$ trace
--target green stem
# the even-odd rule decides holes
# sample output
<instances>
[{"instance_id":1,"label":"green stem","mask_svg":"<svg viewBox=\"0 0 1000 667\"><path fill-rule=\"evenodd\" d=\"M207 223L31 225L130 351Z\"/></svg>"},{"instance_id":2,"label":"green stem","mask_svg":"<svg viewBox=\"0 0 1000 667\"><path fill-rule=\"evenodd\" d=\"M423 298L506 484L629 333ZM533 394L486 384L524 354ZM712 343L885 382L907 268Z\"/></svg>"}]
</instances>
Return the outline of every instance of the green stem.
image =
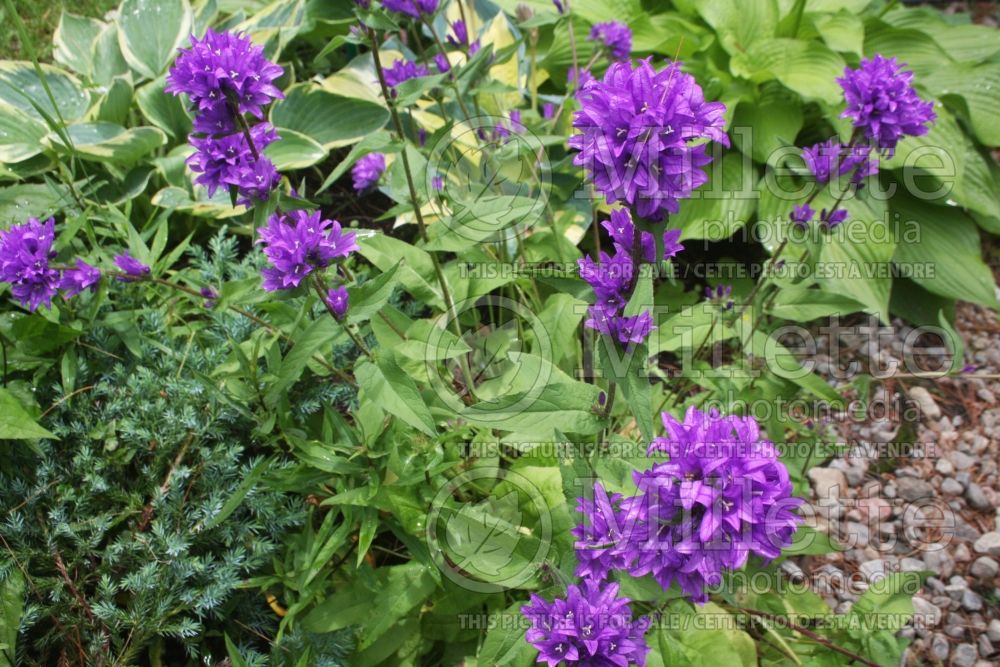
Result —
<instances>
[{"instance_id":1,"label":"green stem","mask_svg":"<svg viewBox=\"0 0 1000 667\"><path fill-rule=\"evenodd\" d=\"M375 32L372 28L368 28L375 67L382 93L390 112L397 135L401 141L405 141L405 135L400 117L386 81L383 67L380 58L378 41ZM436 278L440 286L448 317L454 332L458 338L462 337L455 306L452 296L438 258L434 252L429 252ZM400 153L410 197L421 238L426 243L428 239L425 222L417 195L415 184L407 153L406 145ZM471 375L463 364L463 371L466 375L466 380L471 381Z\"/></svg>"}]
</instances>

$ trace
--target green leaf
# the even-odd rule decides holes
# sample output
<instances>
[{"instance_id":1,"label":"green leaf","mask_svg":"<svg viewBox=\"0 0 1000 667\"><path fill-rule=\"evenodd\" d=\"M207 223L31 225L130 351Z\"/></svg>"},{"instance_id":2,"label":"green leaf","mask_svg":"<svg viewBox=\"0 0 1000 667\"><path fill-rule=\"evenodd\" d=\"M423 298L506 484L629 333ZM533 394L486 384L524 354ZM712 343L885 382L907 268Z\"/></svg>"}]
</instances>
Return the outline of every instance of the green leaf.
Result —
<instances>
[{"instance_id":1,"label":"green leaf","mask_svg":"<svg viewBox=\"0 0 1000 667\"><path fill-rule=\"evenodd\" d=\"M388 301L392 294L397 283L395 276L402 262L401 261L388 270L360 285L348 287L349 301L350 306L347 318L347 323L357 323L366 321L378 313Z\"/></svg>"},{"instance_id":2,"label":"green leaf","mask_svg":"<svg viewBox=\"0 0 1000 667\"><path fill-rule=\"evenodd\" d=\"M946 65L937 68L934 72L921 78L921 83L938 96L949 95L960 95L965 101L968 111L968 117L976 137L983 143L989 146L1000 146L1000 121L997 117L996 111L1000 104L1000 64L990 64L975 66L964 64Z\"/></svg>"},{"instance_id":3,"label":"green leaf","mask_svg":"<svg viewBox=\"0 0 1000 667\"><path fill-rule=\"evenodd\" d=\"M328 152L319 144L309 137L298 132L285 128L277 128L280 140L268 145L264 150L264 154L271 159L277 169L281 171L306 168L323 160Z\"/></svg>"},{"instance_id":4,"label":"green leaf","mask_svg":"<svg viewBox=\"0 0 1000 667\"><path fill-rule=\"evenodd\" d=\"M271 111L271 121L279 129L289 129L308 137L327 150L354 143L382 128L389 119L389 112L385 107L368 99L342 94L313 83L309 83L293 87L285 92L286 98L275 102Z\"/></svg>"},{"instance_id":5,"label":"green leaf","mask_svg":"<svg viewBox=\"0 0 1000 667\"><path fill-rule=\"evenodd\" d=\"M474 424L492 427L508 431L527 432L546 432L550 429L558 429L567 433L592 434L599 432L603 426L603 421L593 412L600 390L595 386L581 382L563 382L551 383L543 388L532 388L518 393L501 396L497 401L479 403L466 407L461 413L463 418Z\"/></svg>"},{"instance_id":6,"label":"green leaf","mask_svg":"<svg viewBox=\"0 0 1000 667\"><path fill-rule=\"evenodd\" d=\"M230 497L225 502L218 513L204 523L203 530L209 530L220 525L236 511L261 477L274 463L274 457L269 458L261 458L241 481Z\"/></svg>"},{"instance_id":7,"label":"green leaf","mask_svg":"<svg viewBox=\"0 0 1000 667\"><path fill-rule=\"evenodd\" d=\"M39 425L24 409L14 395L4 388L0 388L0 440L29 440L45 438L52 439L58 439L55 435Z\"/></svg>"},{"instance_id":8,"label":"green leaf","mask_svg":"<svg viewBox=\"0 0 1000 667\"><path fill-rule=\"evenodd\" d=\"M775 157L775 152L784 147L793 145L796 137L803 124L803 115L799 98L777 84L763 85L758 99L754 102L741 102L736 110L729 133L736 147L744 154L751 154L756 162L769 165ZM750 187L738 188L749 194ZM707 184L700 190L709 190L711 185ZM714 173L714 169L709 168L710 173ZM752 213L752 207L746 214Z\"/></svg>"},{"instance_id":9,"label":"green leaf","mask_svg":"<svg viewBox=\"0 0 1000 667\"><path fill-rule=\"evenodd\" d=\"M250 33L256 43L263 44L265 56L273 61L277 61L284 48L298 33L305 17L305 8L303 0L274 0L264 7L254 9L250 17L236 25L234 30Z\"/></svg>"},{"instance_id":10,"label":"green leaf","mask_svg":"<svg viewBox=\"0 0 1000 667\"><path fill-rule=\"evenodd\" d=\"M432 258L427 252L396 238L381 234L359 241L360 253L382 271L387 271L398 264L399 268L397 272L400 284L413 296L431 306L443 309L444 303L437 286Z\"/></svg>"},{"instance_id":11,"label":"green leaf","mask_svg":"<svg viewBox=\"0 0 1000 667\"><path fill-rule=\"evenodd\" d=\"M928 8L919 10L903 9L891 11L883 17L884 21L901 28L912 28L925 33L938 43L951 59L961 62L977 63L987 61L1000 51L1000 42L997 38L995 29L986 25L958 24L946 22L939 11Z\"/></svg>"},{"instance_id":12,"label":"green leaf","mask_svg":"<svg viewBox=\"0 0 1000 667\"><path fill-rule=\"evenodd\" d=\"M861 57L865 34L864 24L858 16L846 10L842 10L834 14L824 14L812 15L814 25L827 46L834 51L851 53Z\"/></svg>"},{"instance_id":13,"label":"green leaf","mask_svg":"<svg viewBox=\"0 0 1000 667\"><path fill-rule=\"evenodd\" d=\"M751 160L738 151L728 151L721 161L716 160L708 168L709 182L693 192L692 198L684 202L678 214L671 216L671 226L683 229L681 239L703 239L717 241L729 238L749 221L756 207L759 194L754 188L757 178L757 172Z\"/></svg>"},{"instance_id":14,"label":"green leaf","mask_svg":"<svg viewBox=\"0 0 1000 667\"><path fill-rule=\"evenodd\" d=\"M538 314L538 321L551 341L565 342L574 344L554 345L552 351L553 355L552 362L558 365L565 359L575 359L577 355L577 330L585 314L587 306L585 302L564 293L554 293L546 299L544 306Z\"/></svg>"},{"instance_id":15,"label":"green leaf","mask_svg":"<svg viewBox=\"0 0 1000 667\"><path fill-rule=\"evenodd\" d=\"M177 141L185 141L192 128L191 118L185 110L182 101L178 96L164 92L166 82L163 76L137 89L136 101L144 117L151 123L165 132L173 139Z\"/></svg>"},{"instance_id":16,"label":"green leaf","mask_svg":"<svg viewBox=\"0 0 1000 667\"><path fill-rule=\"evenodd\" d=\"M33 184L21 184L0 188L0 223L15 222L20 224L28 217L34 217L44 219L54 214L62 207L71 203L71 196L65 188L56 189L50 184Z\"/></svg>"},{"instance_id":17,"label":"green leaf","mask_svg":"<svg viewBox=\"0 0 1000 667\"><path fill-rule=\"evenodd\" d=\"M980 234L975 222L954 207L936 206L913 198L904 192L898 192L890 201L890 209L899 215L902 226L917 222L914 238L897 244L893 261L903 269L910 268L906 275L930 292L954 299L972 301L990 307L996 307L995 282L990 268L982 261Z\"/></svg>"},{"instance_id":18,"label":"green leaf","mask_svg":"<svg viewBox=\"0 0 1000 667\"><path fill-rule=\"evenodd\" d=\"M513 663L524 662L534 653L535 649L524 640L526 628L522 622L523 616L520 610L525 603L521 601L515 603L508 608L490 615L487 632L477 656L477 664L488 665L499 667Z\"/></svg>"},{"instance_id":19,"label":"green leaf","mask_svg":"<svg viewBox=\"0 0 1000 667\"><path fill-rule=\"evenodd\" d=\"M126 123L130 109L133 96L132 86L126 77L116 77L108 88L98 105L96 120L117 124Z\"/></svg>"},{"instance_id":20,"label":"green leaf","mask_svg":"<svg viewBox=\"0 0 1000 667\"><path fill-rule=\"evenodd\" d=\"M775 335L769 335L759 331L754 331L750 347L754 356L765 361L767 371L794 383L818 397L833 403L841 402L840 394L820 377L807 368L803 367L796 356L776 339ZM746 316L738 324L750 323L750 316Z\"/></svg>"},{"instance_id":21,"label":"green leaf","mask_svg":"<svg viewBox=\"0 0 1000 667\"><path fill-rule=\"evenodd\" d=\"M147 155L166 142L166 136L161 130L151 127L136 127L127 129L114 123L99 121L72 125L66 128L77 154L86 159L128 165ZM51 134L46 138L50 144L61 150L67 150L58 135Z\"/></svg>"},{"instance_id":22,"label":"green leaf","mask_svg":"<svg viewBox=\"0 0 1000 667\"><path fill-rule=\"evenodd\" d=\"M149 79L155 79L162 74L175 55L177 50L189 37L192 24L192 12L188 0L124 0L119 8L119 46L126 61L139 74Z\"/></svg>"},{"instance_id":23,"label":"green leaf","mask_svg":"<svg viewBox=\"0 0 1000 667\"><path fill-rule=\"evenodd\" d=\"M819 532L810 526L802 525L794 532L792 544L783 550L782 555L786 557L793 556L822 555L833 553L837 550L826 533Z\"/></svg>"},{"instance_id":24,"label":"green leaf","mask_svg":"<svg viewBox=\"0 0 1000 667\"><path fill-rule=\"evenodd\" d=\"M949 60L948 56L930 36L917 30L895 28L876 21L869 21L866 27L865 54L870 57L877 53L890 54L906 64L908 68L917 74L917 82L922 84L925 76L936 70Z\"/></svg>"},{"instance_id":25,"label":"green leaf","mask_svg":"<svg viewBox=\"0 0 1000 667\"><path fill-rule=\"evenodd\" d=\"M342 335L342 329L331 317L325 316L314 321L305 329L293 335L294 344L274 372L277 379L265 392L265 404L271 407L275 406L291 387L300 379L307 364L316 353L325 347L329 349L337 338Z\"/></svg>"},{"instance_id":26,"label":"green leaf","mask_svg":"<svg viewBox=\"0 0 1000 667\"><path fill-rule=\"evenodd\" d=\"M913 612L912 598L920 589L924 580L930 573L906 572L892 572L883 578L872 581L869 588L851 608L850 615L860 621L863 625L871 630L882 629L897 631L907 623Z\"/></svg>"},{"instance_id":27,"label":"green leaf","mask_svg":"<svg viewBox=\"0 0 1000 667\"><path fill-rule=\"evenodd\" d=\"M367 507L362 509L362 518L359 530L356 566L360 567L371 546L371 544L377 532L379 521L378 513L374 507Z\"/></svg>"},{"instance_id":28,"label":"green leaf","mask_svg":"<svg viewBox=\"0 0 1000 667\"><path fill-rule=\"evenodd\" d=\"M709 25L717 31L720 44L732 55L747 50L753 45L773 37L779 19L778 4L776 0L705 0L696 4L697 10Z\"/></svg>"},{"instance_id":29,"label":"green leaf","mask_svg":"<svg viewBox=\"0 0 1000 667\"><path fill-rule=\"evenodd\" d=\"M104 26L94 44L94 53L91 80L101 85L108 85L116 77L130 73L129 67L123 56L118 43L119 28L117 24L113 23Z\"/></svg>"},{"instance_id":30,"label":"green leaf","mask_svg":"<svg viewBox=\"0 0 1000 667\"><path fill-rule=\"evenodd\" d=\"M652 390L646 369L646 361L649 355L646 343L635 345L625 352L610 336L601 336L598 345L601 368L606 378L616 383L629 410L634 417L644 440L651 441L654 436L654 427L652 397Z\"/></svg>"},{"instance_id":31,"label":"green leaf","mask_svg":"<svg viewBox=\"0 0 1000 667\"><path fill-rule=\"evenodd\" d=\"M433 418L414 382L391 358L381 353L376 360L377 365L367 361L362 362L354 369L359 386L365 393L367 399L375 401L384 409L425 434L433 436L438 432Z\"/></svg>"},{"instance_id":32,"label":"green leaf","mask_svg":"<svg viewBox=\"0 0 1000 667\"><path fill-rule=\"evenodd\" d=\"M94 45L105 24L93 18L78 16L64 10L61 15L53 37L53 60L86 77L91 74L93 63Z\"/></svg>"},{"instance_id":33,"label":"green leaf","mask_svg":"<svg viewBox=\"0 0 1000 667\"><path fill-rule=\"evenodd\" d=\"M19 633L21 617L23 611L25 594L24 578L17 568L10 567L6 576L0 583L0 667L15 667L16 663L15 652L16 644Z\"/></svg>"},{"instance_id":34,"label":"green leaf","mask_svg":"<svg viewBox=\"0 0 1000 667\"><path fill-rule=\"evenodd\" d=\"M341 588L313 609L301 622L304 629L313 632L330 632L354 625L362 626L360 650L371 646L391 628L425 600L435 589L436 585L426 566L412 561L405 564L379 568L355 579L347 586Z\"/></svg>"},{"instance_id":35,"label":"green leaf","mask_svg":"<svg viewBox=\"0 0 1000 667\"><path fill-rule=\"evenodd\" d=\"M56 67L44 64L40 65L43 74L55 100L57 108L54 109L36 71L31 63L16 61L0 61L0 101L27 115L31 119L40 123L46 123L45 116L36 109L36 105L51 118L61 117L68 123L82 117L90 106L90 99L77 79L69 73Z\"/></svg>"},{"instance_id":36,"label":"green leaf","mask_svg":"<svg viewBox=\"0 0 1000 667\"><path fill-rule=\"evenodd\" d=\"M730 614L714 603L710 602L703 606L695 608L695 617L681 624L681 629L676 636L676 640L682 645L687 656L693 664L707 667L711 665L725 665L729 667L757 667L757 651L753 640L746 632L737 629L736 619Z\"/></svg>"},{"instance_id":37,"label":"green leaf","mask_svg":"<svg viewBox=\"0 0 1000 667\"><path fill-rule=\"evenodd\" d=\"M42 140L47 133L45 125L27 116L16 108L0 101L0 163L13 163L26 160L42 152L44 148Z\"/></svg>"},{"instance_id":38,"label":"green leaf","mask_svg":"<svg viewBox=\"0 0 1000 667\"><path fill-rule=\"evenodd\" d=\"M241 205L234 207L229 199L228 194L220 190L211 199L207 198L204 189L199 187L195 189L195 195L203 198L193 200L187 191L179 187L170 186L160 190L150 199L153 205L163 208L187 212L195 216L220 219L242 215L247 209Z\"/></svg>"},{"instance_id":39,"label":"green leaf","mask_svg":"<svg viewBox=\"0 0 1000 667\"><path fill-rule=\"evenodd\" d=\"M454 358L468 353L472 350L465 342L446 329L442 328L443 323L438 323L428 320L416 320L405 332L406 340L395 349L397 353L421 362L430 362Z\"/></svg>"},{"instance_id":40,"label":"green leaf","mask_svg":"<svg viewBox=\"0 0 1000 667\"><path fill-rule=\"evenodd\" d=\"M798 322L806 322L835 315L845 315L859 311L864 307L850 296L804 287L793 286L779 290L768 312L776 317L786 320Z\"/></svg>"},{"instance_id":41,"label":"green leaf","mask_svg":"<svg viewBox=\"0 0 1000 667\"><path fill-rule=\"evenodd\" d=\"M229 635L224 633L224 640L228 658L233 667L247 667L247 663L243 658L234 642L230 639Z\"/></svg>"},{"instance_id":42,"label":"green leaf","mask_svg":"<svg viewBox=\"0 0 1000 667\"><path fill-rule=\"evenodd\" d=\"M730 68L733 74L759 82L774 78L809 101L827 102L841 98L842 92L835 79L843 73L845 63L842 57L819 42L806 42L794 39L777 38L755 41L745 51L734 54L730 62Z\"/></svg>"},{"instance_id":43,"label":"green leaf","mask_svg":"<svg viewBox=\"0 0 1000 667\"><path fill-rule=\"evenodd\" d=\"M633 32L633 51L637 53L655 52L665 54L685 60L701 49L702 45L707 45L712 38L710 34L702 25L692 22L672 13L660 13L658 14L647 14L640 20L632 23L630 27Z\"/></svg>"},{"instance_id":44,"label":"green leaf","mask_svg":"<svg viewBox=\"0 0 1000 667\"><path fill-rule=\"evenodd\" d=\"M476 580L488 583L510 583L517 580L519 586L530 586L538 567L533 567L532 560L545 546L524 524L519 499L521 489L510 487L500 492L499 497L491 496L480 502L466 502L457 507L443 506L438 516L437 532L444 535L438 540L443 554L457 571L465 573Z\"/></svg>"},{"instance_id":45,"label":"green leaf","mask_svg":"<svg viewBox=\"0 0 1000 667\"><path fill-rule=\"evenodd\" d=\"M20 346L31 354L44 355L79 337L83 333L82 330L53 322L36 313L31 315L21 317L14 322L11 328L11 333L19 342Z\"/></svg>"}]
</instances>

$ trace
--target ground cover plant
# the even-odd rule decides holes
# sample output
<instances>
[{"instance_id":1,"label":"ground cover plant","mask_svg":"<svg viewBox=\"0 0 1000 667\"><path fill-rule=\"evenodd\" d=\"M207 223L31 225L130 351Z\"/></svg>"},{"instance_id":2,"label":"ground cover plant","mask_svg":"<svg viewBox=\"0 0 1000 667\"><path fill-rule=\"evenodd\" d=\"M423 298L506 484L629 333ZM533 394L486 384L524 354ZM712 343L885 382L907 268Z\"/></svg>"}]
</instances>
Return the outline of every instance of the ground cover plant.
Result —
<instances>
[{"instance_id":1,"label":"ground cover plant","mask_svg":"<svg viewBox=\"0 0 1000 667\"><path fill-rule=\"evenodd\" d=\"M868 396L887 378L973 375L954 325L958 300L996 308L996 287L979 240L1000 230L1000 171L989 150L999 144L1000 37L957 16L880 1L402 0L126 0L101 18L62 12L49 46L37 43L12 0L4 2L21 58L0 61L0 507L0 665L787 665L898 664L909 641L913 597L930 571L896 571L873 582L848 611L836 613L785 564L835 549L810 503L809 470L844 450L822 416ZM858 369L835 383L816 370L806 339L824 321L905 318L938 347L936 368Z\"/></svg>"}]
</instances>

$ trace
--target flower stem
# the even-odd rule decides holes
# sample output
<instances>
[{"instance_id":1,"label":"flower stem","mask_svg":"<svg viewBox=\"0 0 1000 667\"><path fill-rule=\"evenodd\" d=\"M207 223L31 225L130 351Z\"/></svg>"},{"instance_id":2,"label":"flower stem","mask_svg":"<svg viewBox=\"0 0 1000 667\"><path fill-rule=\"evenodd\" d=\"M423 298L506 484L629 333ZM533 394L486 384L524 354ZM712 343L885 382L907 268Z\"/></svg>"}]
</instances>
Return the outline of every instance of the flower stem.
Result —
<instances>
[{"instance_id":1,"label":"flower stem","mask_svg":"<svg viewBox=\"0 0 1000 667\"><path fill-rule=\"evenodd\" d=\"M406 141L400 117L386 81L383 67L380 58L378 40L374 29L369 27L368 31L375 67L382 93L388 107L398 137L401 141ZM462 337L454 302L438 258L434 252L429 252L436 278L440 286L448 318L454 332L458 339ZM421 238L426 244L428 240L426 225L417 195L415 183L405 145L400 154L411 201ZM471 374L464 360L462 366L463 373L471 389Z\"/></svg>"}]
</instances>

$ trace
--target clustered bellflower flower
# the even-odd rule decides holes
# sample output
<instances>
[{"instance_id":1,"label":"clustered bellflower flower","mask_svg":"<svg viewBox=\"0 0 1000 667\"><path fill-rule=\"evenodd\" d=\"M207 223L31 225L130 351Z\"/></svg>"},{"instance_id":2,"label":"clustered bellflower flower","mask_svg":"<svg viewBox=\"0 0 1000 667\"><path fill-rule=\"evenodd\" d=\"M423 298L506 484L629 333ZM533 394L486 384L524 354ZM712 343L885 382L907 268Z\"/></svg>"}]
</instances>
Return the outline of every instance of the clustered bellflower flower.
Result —
<instances>
[{"instance_id":1,"label":"clustered bellflower flower","mask_svg":"<svg viewBox=\"0 0 1000 667\"><path fill-rule=\"evenodd\" d=\"M603 23L597 23L592 28L588 40L601 42L608 50L613 60L622 61L629 59L632 49L632 33L628 26L620 22L611 21Z\"/></svg>"},{"instance_id":2,"label":"clustered bellflower flower","mask_svg":"<svg viewBox=\"0 0 1000 667\"><path fill-rule=\"evenodd\" d=\"M137 280L141 280L151 273L151 267L132 257L130 253L127 251L122 254L115 256L113 261L117 267L123 273L118 278L123 281L130 282Z\"/></svg>"},{"instance_id":3,"label":"clustered bellflower flower","mask_svg":"<svg viewBox=\"0 0 1000 667\"><path fill-rule=\"evenodd\" d=\"M220 188L237 190L237 202L249 206L256 200L265 200L281 179L271 161L260 153L264 147L280 137L264 119L264 107L284 95L272 82L283 74L283 68L267 60L261 47L254 45L249 36L241 33L217 32L209 28L202 40L191 35L191 47L179 49L179 54L167 77L166 92L187 95L195 114L194 131L188 140L197 151L187 159L189 166L198 176L195 182L206 187L211 197ZM261 121L245 132L245 116Z\"/></svg>"},{"instance_id":4,"label":"clustered bellflower flower","mask_svg":"<svg viewBox=\"0 0 1000 667\"><path fill-rule=\"evenodd\" d=\"M347 312L349 304L349 297L347 289L344 285L328 290L326 301L330 309L334 316L338 321L342 321Z\"/></svg>"},{"instance_id":5,"label":"clustered bellflower flower","mask_svg":"<svg viewBox=\"0 0 1000 667\"><path fill-rule=\"evenodd\" d=\"M385 155L375 151L364 156L357 161L352 168L352 172L353 186L356 192L360 193L368 190L376 186L386 168Z\"/></svg>"},{"instance_id":6,"label":"clustered bellflower flower","mask_svg":"<svg viewBox=\"0 0 1000 667\"><path fill-rule=\"evenodd\" d=\"M624 316L623 311L633 290L639 263L655 261L655 240L650 232L637 232L628 209L617 209L612 211L610 220L602 224L612 237L615 253L611 255L601 251L599 263L586 256L578 261L580 276L591 285L595 295L595 302L589 309L585 326L615 339L622 344L642 343L653 329L652 317L648 309L634 316ZM678 241L682 230L672 229L663 234L664 259L670 259L684 248Z\"/></svg>"},{"instance_id":7,"label":"clustered bellflower flower","mask_svg":"<svg viewBox=\"0 0 1000 667\"><path fill-rule=\"evenodd\" d=\"M69 298L78 295L88 288L94 291L100 279L101 275L100 270L77 257L75 268L65 270L59 286L64 292L64 297Z\"/></svg>"},{"instance_id":8,"label":"clustered bellflower flower","mask_svg":"<svg viewBox=\"0 0 1000 667\"><path fill-rule=\"evenodd\" d=\"M851 119L853 123L876 148L891 156L899 140L905 136L920 136L927 133L928 127L936 118L932 103L921 99L912 86L913 72L901 70L903 66L894 59L877 54L872 59L862 59L858 69L845 68L844 77L836 79L844 91L847 106L841 117Z\"/></svg>"},{"instance_id":9,"label":"clustered bellflower flower","mask_svg":"<svg viewBox=\"0 0 1000 667\"><path fill-rule=\"evenodd\" d=\"M580 132L569 139L569 146L579 150L573 162L586 168L596 189L604 194L609 204L622 200L634 207L639 216L659 221L666 212L675 213L679 210L679 200L690 197L692 190L709 180L702 167L711 162L704 138L729 146L729 140L724 130L724 105L719 102L705 102L702 90L693 77L681 71L679 62L672 62L657 73L648 57L635 64L628 62L611 63L602 80L584 83L579 95L582 108L574 114L573 126Z\"/></svg>"},{"instance_id":10,"label":"clustered bellflower flower","mask_svg":"<svg viewBox=\"0 0 1000 667\"><path fill-rule=\"evenodd\" d=\"M423 15L430 15L434 13L438 6L438 0L382 0L382 6L387 10L415 18L419 18Z\"/></svg>"},{"instance_id":11,"label":"clustered bellflower flower","mask_svg":"<svg viewBox=\"0 0 1000 667\"><path fill-rule=\"evenodd\" d=\"M30 218L26 224L13 226L6 230L0 230L0 281L10 283L12 294L22 305L34 312L42 303L51 308L51 299L56 293L59 287L61 278L59 272L50 266L50 262L55 256L52 246L54 241L54 219L50 218L43 223L34 218Z\"/></svg>"},{"instance_id":12,"label":"clustered bellflower flower","mask_svg":"<svg viewBox=\"0 0 1000 667\"><path fill-rule=\"evenodd\" d=\"M254 199L265 200L280 180L280 175L267 157L254 158L249 143L242 132L217 137L192 135L188 140L197 150L187 160L190 169L198 175L195 182L205 186L211 198L219 188L237 187L239 203L251 206ZM267 123L260 123L250 128L250 135L255 147L259 151L279 138L275 130Z\"/></svg>"},{"instance_id":13,"label":"clustered bellflower flower","mask_svg":"<svg viewBox=\"0 0 1000 667\"><path fill-rule=\"evenodd\" d=\"M723 571L743 568L751 554L770 560L779 556L782 549L790 545L801 518L792 512L803 502L792 495L791 479L772 442L763 438L753 417L723 416L716 410L703 412L691 406L682 423L665 412L662 417L666 434L653 440L647 454L668 454L669 460L633 474L638 494L626 498L608 497L604 490L596 487L594 501L580 501L585 523L577 531L578 575L603 580L611 569L622 569L637 577L649 574L666 590L674 581L693 602L703 603L708 600L707 587L720 584Z\"/></svg>"},{"instance_id":14,"label":"clustered bellflower flower","mask_svg":"<svg viewBox=\"0 0 1000 667\"><path fill-rule=\"evenodd\" d=\"M461 48L469 45L469 37L466 22L460 19L451 23L451 33L447 35L446 40L450 45Z\"/></svg>"},{"instance_id":15,"label":"clustered bellflower flower","mask_svg":"<svg viewBox=\"0 0 1000 667\"><path fill-rule=\"evenodd\" d=\"M304 278L314 271L327 267L337 259L346 257L358 248L355 232L343 231L339 222L323 218L319 211L310 212L300 209L282 213L276 213L269 218L268 225L260 229L258 243L264 244L264 253L271 265L262 270L264 290L273 291L298 287Z\"/></svg>"},{"instance_id":16,"label":"clustered bellflower flower","mask_svg":"<svg viewBox=\"0 0 1000 667\"><path fill-rule=\"evenodd\" d=\"M734 301L732 298L732 286L719 284L714 289L710 286L705 286L705 295L707 300L711 303L719 306L725 310L731 310L734 306Z\"/></svg>"},{"instance_id":17,"label":"clustered bellflower flower","mask_svg":"<svg viewBox=\"0 0 1000 667\"><path fill-rule=\"evenodd\" d=\"M650 624L649 619L643 618L633 621L628 598L618 597L619 585L612 583L603 585L593 581L586 581L580 586L570 584L565 597L548 602L535 593L531 595L530 604L521 608L522 614L532 623L525 639L539 650L538 662L553 667L560 665L577 664L595 667L627 667L632 663L644 667L649 650L643 637Z\"/></svg>"},{"instance_id":18,"label":"clustered bellflower flower","mask_svg":"<svg viewBox=\"0 0 1000 667\"><path fill-rule=\"evenodd\" d=\"M0 282L11 283L13 296L24 306L33 312L43 304L51 309L51 300L58 290L62 290L64 298L68 299L76 296L88 289L95 291L102 275L100 270L78 257L72 266L53 267L50 261L57 256L53 249L55 220L51 218L44 222L30 217L25 224L15 225L5 230L0 230ZM114 256L113 261L119 272L116 277L126 283L145 279L151 272L151 267L134 258L127 252Z\"/></svg>"},{"instance_id":19,"label":"clustered bellflower flower","mask_svg":"<svg viewBox=\"0 0 1000 667\"><path fill-rule=\"evenodd\" d=\"M101 278L100 270L77 257L74 267L53 267L50 261L56 257L56 253L52 248L55 238L55 221L52 217L43 222L30 217L26 223L12 226L5 230L0 230L0 282L10 283L12 295L25 307L34 313L42 304L51 309L51 299L61 289L65 298L72 298L87 289L95 290Z\"/></svg>"},{"instance_id":20,"label":"clustered bellflower flower","mask_svg":"<svg viewBox=\"0 0 1000 667\"><path fill-rule=\"evenodd\" d=\"M878 157L871 155L870 147L866 145L844 145L832 139L803 149L802 154L804 162L819 184L828 183L834 174L841 175L852 173L851 180L853 184L858 185L868 176L878 173Z\"/></svg>"},{"instance_id":21,"label":"clustered bellflower flower","mask_svg":"<svg viewBox=\"0 0 1000 667\"><path fill-rule=\"evenodd\" d=\"M387 86L392 89L405 81L415 78L427 76L431 73L426 67L404 59L398 59L393 62L393 65L383 70ZM395 95L395 90L392 90L392 94Z\"/></svg>"},{"instance_id":22,"label":"clustered bellflower flower","mask_svg":"<svg viewBox=\"0 0 1000 667\"><path fill-rule=\"evenodd\" d=\"M834 139L804 148L802 154L804 162L819 184L826 184L836 176L850 175L850 185L861 189L866 178L878 173L880 155L892 156L899 141L906 136L925 135L936 118L932 103L921 99L912 86L913 73L905 70L895 59L876 54L872 59L862 59L858 69L845 68L844 76L836 80L843 90L847 106L841 117L851 119L856 130L850 142L845 145ZM847 218L847 210L836 207L829 211L821 210L818 221L828 229L833 229ZM790 220L801 228L809 224L815 213L808 203L794 207Z\"/></svg>"}]
</instances>

